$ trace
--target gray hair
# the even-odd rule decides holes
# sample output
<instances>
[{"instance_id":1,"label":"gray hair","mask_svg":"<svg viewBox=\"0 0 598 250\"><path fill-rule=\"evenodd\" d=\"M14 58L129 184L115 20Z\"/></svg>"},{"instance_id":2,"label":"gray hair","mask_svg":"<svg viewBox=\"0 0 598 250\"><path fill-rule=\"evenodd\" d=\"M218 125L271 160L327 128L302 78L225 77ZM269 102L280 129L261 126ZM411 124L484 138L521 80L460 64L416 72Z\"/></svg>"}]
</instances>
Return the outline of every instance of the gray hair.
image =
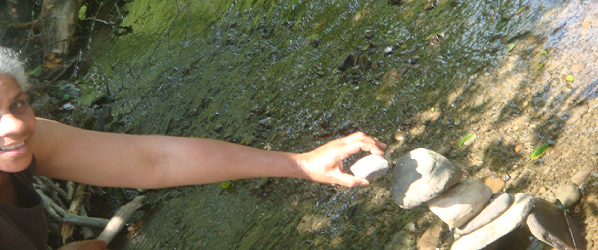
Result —
<instances>
[{"instance_id":1,"label":"gray hair","mask_svg":"<svg viewBox=\"0 0 598 250\"><path fill-rule=\"evenodd\" d=\"M22 61L18 59L18 54L12 50L12 49L0 46L0 74L10 75L17 83L20 88L24 91L27 91L29 87L28 77L25 72L24 66Z\"/></svg>"}]
</instances>

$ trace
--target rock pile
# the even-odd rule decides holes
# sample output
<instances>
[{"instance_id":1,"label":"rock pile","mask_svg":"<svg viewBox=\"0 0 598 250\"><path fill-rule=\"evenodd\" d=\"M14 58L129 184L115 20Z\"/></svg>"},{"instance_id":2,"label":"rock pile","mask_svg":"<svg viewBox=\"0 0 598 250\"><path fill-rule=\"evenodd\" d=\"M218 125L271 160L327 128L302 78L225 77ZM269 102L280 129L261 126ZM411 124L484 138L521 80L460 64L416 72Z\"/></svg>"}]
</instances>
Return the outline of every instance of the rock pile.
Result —
<instances>
[{"instance_id":1,"label":"rock pile","mask_svg":"<svg viewBox=\"0 0 598 250\"><path fill-rule=\"evenodd\" d=\"M520 193L513 194L505 193L492 193L491 188L479 181L471 179L462 179L462 170L443 156L430 150L420 148L412 151L397 161L394 171L394 179L392 188L393 198L396 204L402 208L409 209L427 203L429 209L450 227L456 238L451 249L465 250L472 249L495 249L500 241L505 241L506 235L517 230L525 230L540 240L558 249L585 249L581 235L571 218L554 204L537 198L530 194ZM380 159L374 161L377 169L383 168Z\"/></svg>"}]
</instances>

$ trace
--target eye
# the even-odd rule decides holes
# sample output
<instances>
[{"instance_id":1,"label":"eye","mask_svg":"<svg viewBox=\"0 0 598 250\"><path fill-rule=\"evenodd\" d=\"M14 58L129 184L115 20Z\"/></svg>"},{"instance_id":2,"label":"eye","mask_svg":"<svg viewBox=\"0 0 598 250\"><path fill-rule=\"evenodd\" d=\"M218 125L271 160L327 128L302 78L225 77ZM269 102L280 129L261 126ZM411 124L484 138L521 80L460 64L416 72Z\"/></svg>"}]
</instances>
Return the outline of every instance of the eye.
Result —
<instances>
[{"instance_id":1,"label":"eye","mask_svg":"<svg viewBox=\"0 0 598 250\"><path fill-rule=\"evenodd\" d=\"M23 100L19 101L17 101L11 105L11 109L18 110L24 107L25 105L26 107L26 102Z\"/></svg>"}]
</instances>

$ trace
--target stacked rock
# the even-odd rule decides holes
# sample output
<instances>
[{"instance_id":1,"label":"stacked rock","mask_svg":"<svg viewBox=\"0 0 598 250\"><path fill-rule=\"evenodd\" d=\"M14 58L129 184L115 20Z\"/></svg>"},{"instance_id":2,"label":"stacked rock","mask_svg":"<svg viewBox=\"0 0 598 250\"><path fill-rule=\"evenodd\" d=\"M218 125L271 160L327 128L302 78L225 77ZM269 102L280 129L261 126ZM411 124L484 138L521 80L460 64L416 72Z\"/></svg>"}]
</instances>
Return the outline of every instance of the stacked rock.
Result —
<instances>
[{"instance_id":1,"label":"stacked rock","mask_svg":"<svg viewBox=\"0 0 598 250\"><path fill-rule=\"evenodd\" d=\"M471 179L462 179L462 171L445 157L431 150L420 148L412 151L407 155L399 159L395 165L392 191L394 200L401 208L410 209L426 203L431 211L437 215L440 219L449 225L456 238L451 248L456 250L479 249L496 249L497 242L504 239L504 236L516 230L526 230L540 240L558 249L585 249L581 236L571 218L556 206L549 202L534 198L532 194L519 193L515 194L503 193L492 193L491 188L479 181ZM521 226L526 224L527 228Z\"/></svg>"}]
</instances>

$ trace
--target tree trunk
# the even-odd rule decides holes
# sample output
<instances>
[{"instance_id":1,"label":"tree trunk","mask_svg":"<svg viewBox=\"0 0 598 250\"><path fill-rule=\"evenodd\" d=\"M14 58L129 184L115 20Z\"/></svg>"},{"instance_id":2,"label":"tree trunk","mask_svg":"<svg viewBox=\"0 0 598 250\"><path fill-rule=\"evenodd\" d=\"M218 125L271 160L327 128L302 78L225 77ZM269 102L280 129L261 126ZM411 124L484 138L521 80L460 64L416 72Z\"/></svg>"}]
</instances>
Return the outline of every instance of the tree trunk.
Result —
<instances>
[{"instance_id":1,"label":"tree trunk","mask_svg":"<svg viewBox=\"0 0 598 250\"><path fill-rule=\"evenodd\" d=\"M53 53L58 57L64 58L69 52L69 48L72 43L73 37L78 19L78 13L82 3L82 0L44 0L42 7L41 18L41 31L43 38L43 42L45 46L44 55L47 56L48 54Z\"/></svg>"}]
</instances>

